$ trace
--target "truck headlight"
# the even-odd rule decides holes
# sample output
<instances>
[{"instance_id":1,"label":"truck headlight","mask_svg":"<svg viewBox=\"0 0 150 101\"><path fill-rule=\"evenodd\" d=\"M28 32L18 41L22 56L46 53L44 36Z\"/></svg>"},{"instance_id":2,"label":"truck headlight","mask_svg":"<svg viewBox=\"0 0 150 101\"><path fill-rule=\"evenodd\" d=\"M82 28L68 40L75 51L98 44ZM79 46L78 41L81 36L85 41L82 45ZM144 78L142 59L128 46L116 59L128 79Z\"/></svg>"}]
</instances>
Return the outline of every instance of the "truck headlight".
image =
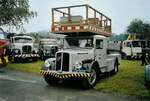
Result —
<instances>
[{"instance_id":1,"label":"truck headlight","mask_svg":"<svg viewBox=\"0 0 150 101\"><path fill-rule=\"evenodd\" d=\"M82 63L80 62L76 62L73 67L74 67L75 70L78 70L82 68Z\"/></svg>"},{"instance_id":2,"label":"truck headlight","mask_svg":"<svg viewBox=\"0 0 150 101\"><path fill-rule=\"evenodd\" d=\"M51 64L51 61L50 63L47 59L44 64L45 66L45 67L49 68Z\"/></svg>"},{"instance_id":3,"label":"truck headlight","mask_svg":"<svg viewBox=\"0 0 150 101\"><path fill-rule=\"evenodd\" d=\"M37 54L39 52L37 50L33 50L33 54Z\"/></svg>"},{"instance_id":4,"label":"truck headlight","mask_svg":"<svg viewBox=\"0 0 150 101\"><path fill-rule=\"evenodd\" d=\"M44 67L49 68L47 69L54 70L55 68L55 58L49 58L51 59L47 59L44 64Z\"/></svg>"},{"instance_id":5,"label":"truck headlight","mask_svg":"<svg viewBox=\"0 0 150 101\"><path fill-rule=\"evenodd\" d=\"M19 54L20 52L20 50L19 49L15 49L14 52L15 54Z\"/></svg>"},{"instance_id":6,"label":"truck headlight","mask_svg":"<svg viewBox=\"0 0 150 101\"><path fill-rule=\"evenodd\" d=\"M76 72L88 72L89 68L88 68L87 64L83 64L82 62L76 62L73 66L73 71Z\"/></svg>"},{"instance_id":7,"label":"truck headlight","mask_svg":"<svg viewBox=\"0 0 150 101\"><path fill-rule=\"evenodd\" d=\"M15 53L18 53L20 51L16 50L15 49Z\"/></svg>"}]
</instances>

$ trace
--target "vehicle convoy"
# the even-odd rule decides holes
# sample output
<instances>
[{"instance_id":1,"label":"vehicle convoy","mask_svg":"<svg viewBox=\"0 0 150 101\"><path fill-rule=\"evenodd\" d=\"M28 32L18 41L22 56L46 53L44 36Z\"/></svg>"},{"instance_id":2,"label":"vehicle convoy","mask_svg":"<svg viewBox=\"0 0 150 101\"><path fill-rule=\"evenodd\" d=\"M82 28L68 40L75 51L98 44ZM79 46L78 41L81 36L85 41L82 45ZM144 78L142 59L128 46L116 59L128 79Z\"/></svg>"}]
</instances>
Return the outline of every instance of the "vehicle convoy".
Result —
<instances>
[{"instance_id":1,"label":"vehicle convoy","mask_svg":"<svg viewBox=\"0 0 150 101\"><path fill-rule=\"evenodd\" d=\"M12 53L13 60L11 61L18 62L21 60L28 60L30 59L34 61L37 61L39 57L38 52L39 51L35 48L34 47L34 38L32 36L24 34L17 34L10 38L10 47L12 51L11 53Z\"/></svg>"},{"instance_id":2,"label":"vehicle convoy","mask_svg":"<svg viewBox=\"0 0 150 101\"><path fill-rule=\"evenodd\" d=\"M56 83L60 80L69 79L81 79L83 88L90 88L95 86L101 74L108 72L118 73L118 67L120 63L120 54L114 52L108 54L108 48L107 37L112 35L111 34L111 19L107 17L90 6L88 5L78 5L76 6L63 7L57 8L53 8L52 11L52 31L53 33L62 34L66 35L63 42L64 46L62 50L56 52L56 58L51 58L46 60L41 70L41 74L43 75L46 82L51 85ZM84 19L80 16L73 16L71 13L71 9L74 8L79 8L80 7L86 8L86 18ZM54 18L55 16L54 11L57 12L62 13L63 17L61 17L60 22L55 22ZM89 18L89 10L92 10L95 14L93 18ZM63 9L68 9L68 13L64 13ZM99 14L100 18L97 18Z\"/></svg>"},{"instance_id":3,"label":"vehicle convoy","mask_svg":"<svg viewBox=\"0 0 150 101\"><path fill-rule=\"evenodd\" d=\"M55 57L55 53L58 51L58 47L56 39L52 39L44 38L40 40L39 45L39 52L41 60L46 60L48 58L54 58Z\"/></svg>"},{"instance_id":4,"label":"vehicle convoy","mask_svg":"<svg viewBox=\"0 0 150 101\"><path fill-rule=\"evenodd\" d=\"M150 46L150 42L145 40L131 39L128 38L127 40L123 41L122 48L122 58L126 59L137 58L141 58L142 54L142 49L149 50Z\"/></svg>"},{"instance_id":5,"label":"vehicle convoy","mask_svg":"<svg viewBox=\"0 0 150 101\"><path fill-rule=\"evenodd\" d=\"M5 33L1 27L0 29L0 68L1 68L7 65L9 61L8 60L8 55L6 53L6 47L8 44L8 42L5 38Z\"/></svg>"}]
</instances>

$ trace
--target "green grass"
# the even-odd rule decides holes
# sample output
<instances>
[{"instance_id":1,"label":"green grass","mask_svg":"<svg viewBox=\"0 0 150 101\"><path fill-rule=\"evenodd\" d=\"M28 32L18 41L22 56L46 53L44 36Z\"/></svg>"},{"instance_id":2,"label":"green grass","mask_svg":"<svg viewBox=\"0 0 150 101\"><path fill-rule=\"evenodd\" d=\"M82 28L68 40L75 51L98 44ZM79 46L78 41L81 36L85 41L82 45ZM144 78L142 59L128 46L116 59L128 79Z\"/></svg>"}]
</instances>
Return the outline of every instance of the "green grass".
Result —
<instances>
[{"instance_id":1,"label":"green grass","mask_svg":"<svg viewBox=\"0 0 150 101\"><path fill-rule=\"evenodd\" d=\"M131 61L126 60L122 60L121 63L121 65L119 67L119 72L115 75L107 77L106 77L99 82L97 84L95 88L94 89L99 91L111 94L115 93L119 93L129 95L133 95L145 97L149 96L148 94L148 90L145 88L144 83L144 75L145 67L143 66L141 66L141 62L140 61L136 61L130 60ZM39 74L41 66L43 65L43 62L39 61L38 62L32 63L27 63L23 64L19 63L20 64L10 64L6 67L10 67L9 68L21 71L26 72L36 73Z\"/></svg>"},{"instance_id":2,"label":"green grass","mask_svg":"<svg viewBox=\"0 0 150 101\"><path fill-rule=\"evenodd\" d=\"M7 68L13 69L24 72L34 73L39 74L40 72L41 66L42 66L44 62L40 61L32 63L16 63L8 64Z\"/></svg>"},{"instance_id":3,"label":"green grass","mask_svg":"<svg viewBox=\"0 0 150 101\"><path fill-rule=\"evenodd\" d=\"M140 61L136 61L130 60L132 61L123 60L122 59L121 64L119 67L119 72L115 75L108 77L107 77L103 79L98 83L94 89L102 91L107 93L111 93L115 92L124 94L131 95L146 97L149 96L148 90L147 89L144 85L145 67L143 66L141 66L141 62Z\"/></svg>"}]
</instances>

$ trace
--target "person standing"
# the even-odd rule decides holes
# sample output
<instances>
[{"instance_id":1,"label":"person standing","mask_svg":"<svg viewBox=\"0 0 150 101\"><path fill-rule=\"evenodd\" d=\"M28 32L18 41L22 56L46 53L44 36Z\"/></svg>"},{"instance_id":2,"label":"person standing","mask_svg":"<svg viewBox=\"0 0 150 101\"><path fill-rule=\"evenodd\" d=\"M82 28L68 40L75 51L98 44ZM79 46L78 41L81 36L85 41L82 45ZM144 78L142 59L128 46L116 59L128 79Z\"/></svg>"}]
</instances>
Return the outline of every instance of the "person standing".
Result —
<instances>
[{"instance_id":1,"label":"person standing","mask_svg":"<svg viewBox=\"0 0 150 101\"><path fill-rule=\"evenodd\" d=\"M141 65L143 66L148 64L146 60L146 50L144 49L142 49L142 58L141 56L142 64Z\"/></svg>"}]
</instances>

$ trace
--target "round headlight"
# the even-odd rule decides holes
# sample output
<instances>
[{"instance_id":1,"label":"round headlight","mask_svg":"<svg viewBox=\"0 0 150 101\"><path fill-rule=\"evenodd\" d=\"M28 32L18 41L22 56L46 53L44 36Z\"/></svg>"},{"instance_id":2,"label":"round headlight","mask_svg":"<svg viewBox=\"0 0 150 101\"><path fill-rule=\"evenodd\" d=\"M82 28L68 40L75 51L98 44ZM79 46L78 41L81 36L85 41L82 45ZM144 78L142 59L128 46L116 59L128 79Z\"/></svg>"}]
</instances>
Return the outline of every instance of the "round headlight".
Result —
<instances>
[{"instance_id":1,"label":"round headlight","mask_svg":"<svg viewBox=\"0 0 150 101\"><path fill-rule=\"evenodd\" d=\"M80 62L76 62L73 67L75 68L73 69L78 69L82 68L82 63Z\"/></svg>"},{"instance_id":2,"label":"round headlight","mask_svg":"<svg viewBox=\"0 0 150 101\"><path fill-rule=\"evenodd\" d=\"M47 67L50 67L51 64L47 59L44 64L46 68Z\"/></svg>"},{"instance_id":3,"label":"round headlight","mask_svg":"<svg viewBox=\"0 0 150 101\"><path fill-rule=\"evenodd\" d=\"M15 50L15 53L18 54L19 52L19 50Z\"/></svg>"}]
</instances>

